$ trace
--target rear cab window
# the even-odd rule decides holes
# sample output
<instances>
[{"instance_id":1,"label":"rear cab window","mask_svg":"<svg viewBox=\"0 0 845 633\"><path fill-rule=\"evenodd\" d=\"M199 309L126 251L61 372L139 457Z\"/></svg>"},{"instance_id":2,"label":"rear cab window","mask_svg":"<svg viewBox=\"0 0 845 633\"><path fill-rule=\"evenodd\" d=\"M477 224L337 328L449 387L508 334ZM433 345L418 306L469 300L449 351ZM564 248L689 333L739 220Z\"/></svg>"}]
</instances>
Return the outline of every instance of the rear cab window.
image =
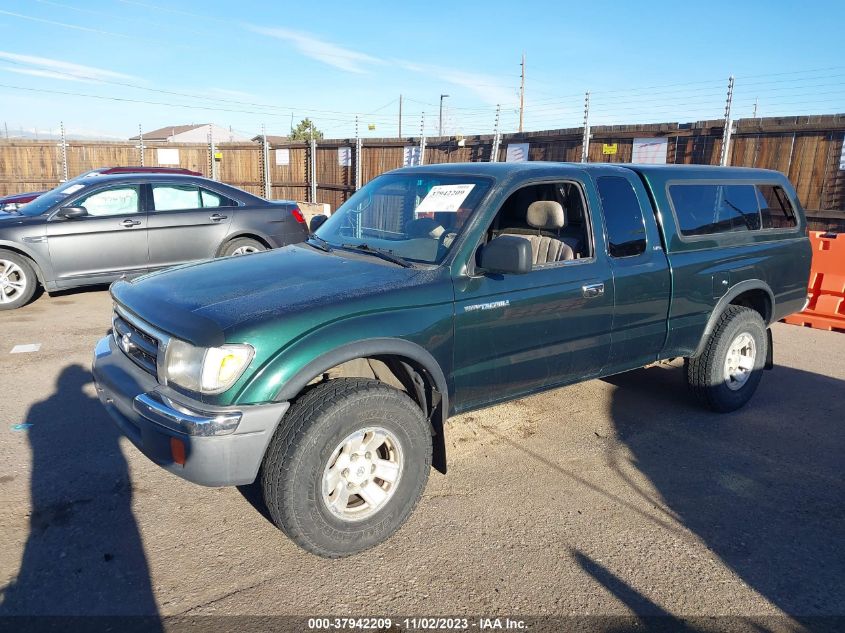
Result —
<instances>
[{"instance_id":1,"label":"rear cab window","mask_svg":"<svg viewBox=\"0 0 845 633\"><path fill-rule=\"evenodd\" d=\"M726 181L722 183L673 183L667 189L681 236L688 237L795 227L797 223L794 208L782 187L770 184L758 184Z\"/></svg>"},{"instance_id":2,"label":"rear cab window","mask_svg":"<svg viewBox=\"0 0 845 633\"><path fill-rule=\"evenodd\" d=\"M609 256L616 258L636 256L645 252L647 243L644 219L639 199L631 183L625 178L618 176L602 176L597 179L597 189L601 200L607 236Z\"/></svg>"}]
</instances>

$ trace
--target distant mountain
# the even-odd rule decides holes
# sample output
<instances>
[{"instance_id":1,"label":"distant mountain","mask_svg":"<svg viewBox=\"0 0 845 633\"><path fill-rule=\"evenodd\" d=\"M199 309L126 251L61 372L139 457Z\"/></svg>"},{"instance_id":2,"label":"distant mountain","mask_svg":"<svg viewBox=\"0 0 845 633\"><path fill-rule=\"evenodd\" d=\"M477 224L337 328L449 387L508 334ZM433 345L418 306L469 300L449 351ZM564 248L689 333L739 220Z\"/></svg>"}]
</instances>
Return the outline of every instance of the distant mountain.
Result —
<instances>
[{"instance_id":1,"label":"distant mountain","mask_svg":"<svg viewBox=\"0 0 845 633\"><path fill-rule=\"evenodd\" d=\"M58 130L54 130L12 129L8 129L8 138L5 129L0 128L0 140L7 138L10 140L60 140L61 136ZM66 138L68 141L75 140L88 140L117 141L126 140L121 137L104 134L88 131L82 131L66 130Z\"/></svg>"}]
</instances>

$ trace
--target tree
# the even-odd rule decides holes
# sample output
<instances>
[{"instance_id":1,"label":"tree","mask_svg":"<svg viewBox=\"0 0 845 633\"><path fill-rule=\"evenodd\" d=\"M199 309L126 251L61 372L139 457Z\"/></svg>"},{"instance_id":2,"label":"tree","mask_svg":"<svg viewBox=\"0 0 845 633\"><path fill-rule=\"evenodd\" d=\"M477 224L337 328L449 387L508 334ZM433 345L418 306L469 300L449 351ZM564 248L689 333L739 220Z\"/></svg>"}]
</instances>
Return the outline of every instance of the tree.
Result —
<instances>
[{"instance_id":1,"label":"tree","mask_svg":"<svg viewBox=\"0 0 845 633\"><path fill-rule=\"evenodd\" d=\"M323 139L323 133L317 129L309 118L305 118L297 124L297 126L291 130L290 137L291 140L303 140L307 141L312 139L319 140Z\"/></svg>"}]
</instances>

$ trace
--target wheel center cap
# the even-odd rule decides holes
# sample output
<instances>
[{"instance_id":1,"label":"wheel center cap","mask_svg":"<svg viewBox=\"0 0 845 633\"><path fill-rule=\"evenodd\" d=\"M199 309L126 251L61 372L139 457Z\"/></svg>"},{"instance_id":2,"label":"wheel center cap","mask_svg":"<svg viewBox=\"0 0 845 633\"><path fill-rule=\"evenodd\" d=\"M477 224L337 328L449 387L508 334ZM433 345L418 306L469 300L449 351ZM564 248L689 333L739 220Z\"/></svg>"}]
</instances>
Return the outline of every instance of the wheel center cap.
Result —
<instances>
[{"instance_id":1,"label":"wheel center cap","mask_svg":"<svg viewBox=\"0 0 845 633\"><path fill-rule=\"evenodd\" d=\"M355 485L360 485L368 479L371 467L370 461L363 456L353 456L349 463L348 469L348 473L346 476L347 481Z\"/></svg>"}]
</instances>

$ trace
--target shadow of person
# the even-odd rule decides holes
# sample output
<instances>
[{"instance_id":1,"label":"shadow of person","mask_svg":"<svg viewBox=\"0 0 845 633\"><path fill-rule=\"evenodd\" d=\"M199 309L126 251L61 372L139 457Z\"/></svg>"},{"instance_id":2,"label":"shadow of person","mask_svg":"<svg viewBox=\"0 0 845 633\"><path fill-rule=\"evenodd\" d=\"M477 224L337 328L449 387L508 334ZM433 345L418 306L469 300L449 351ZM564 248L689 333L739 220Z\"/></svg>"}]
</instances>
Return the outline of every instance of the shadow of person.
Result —
<instances>
[{"instance_id":1,"label":"shadow of person","mask_svg":"<svg viewBox=\"0 0 845 633\"><path fill-rule=\"evenodd\" d=\"M677 633L692 632L700 630L668 612L631 586L603 565L578 550L570 549L570 554L581 569L604 587L632 612L633 616L592 616L590 624L593 630L612 631L622 631L641 630Z\"/></svg>"},{"instance_id":2,"label":"shadow of person","mask_svg":"<svg viewBox=\"0 0 845 633\"><path fill-rule=\"evenodd\" d=\"M65 368L59 376L54 394L31 407L26 418L32 457L30 530L16 579L3 589L0 615L88 615L143 615L153 631L158 625L158 613L140 533L132 511L132 487L126 463L118 442L120 435L97 399L82 391L92 380L90 372L75 364Z\"/></svg>"},{"instance_id":3,"label":"shadow of person","mask_svg":"<svg viewBox=\"0 0 845 633\"><path fill-rule=\"evenodd\" d=\"M845 485L843 474L845 450L845 381L783 366L765 374L757 392L747 407L729 414L716 414L697 408L687 393L682 368L654 367L604 379L617 387L612 397L611 412L618 438L629 448L634 466L649 479L665 505L748 585L782 611L813 626L829 624L828 617L845 615Z\"/></svg>"}]
</instances>

